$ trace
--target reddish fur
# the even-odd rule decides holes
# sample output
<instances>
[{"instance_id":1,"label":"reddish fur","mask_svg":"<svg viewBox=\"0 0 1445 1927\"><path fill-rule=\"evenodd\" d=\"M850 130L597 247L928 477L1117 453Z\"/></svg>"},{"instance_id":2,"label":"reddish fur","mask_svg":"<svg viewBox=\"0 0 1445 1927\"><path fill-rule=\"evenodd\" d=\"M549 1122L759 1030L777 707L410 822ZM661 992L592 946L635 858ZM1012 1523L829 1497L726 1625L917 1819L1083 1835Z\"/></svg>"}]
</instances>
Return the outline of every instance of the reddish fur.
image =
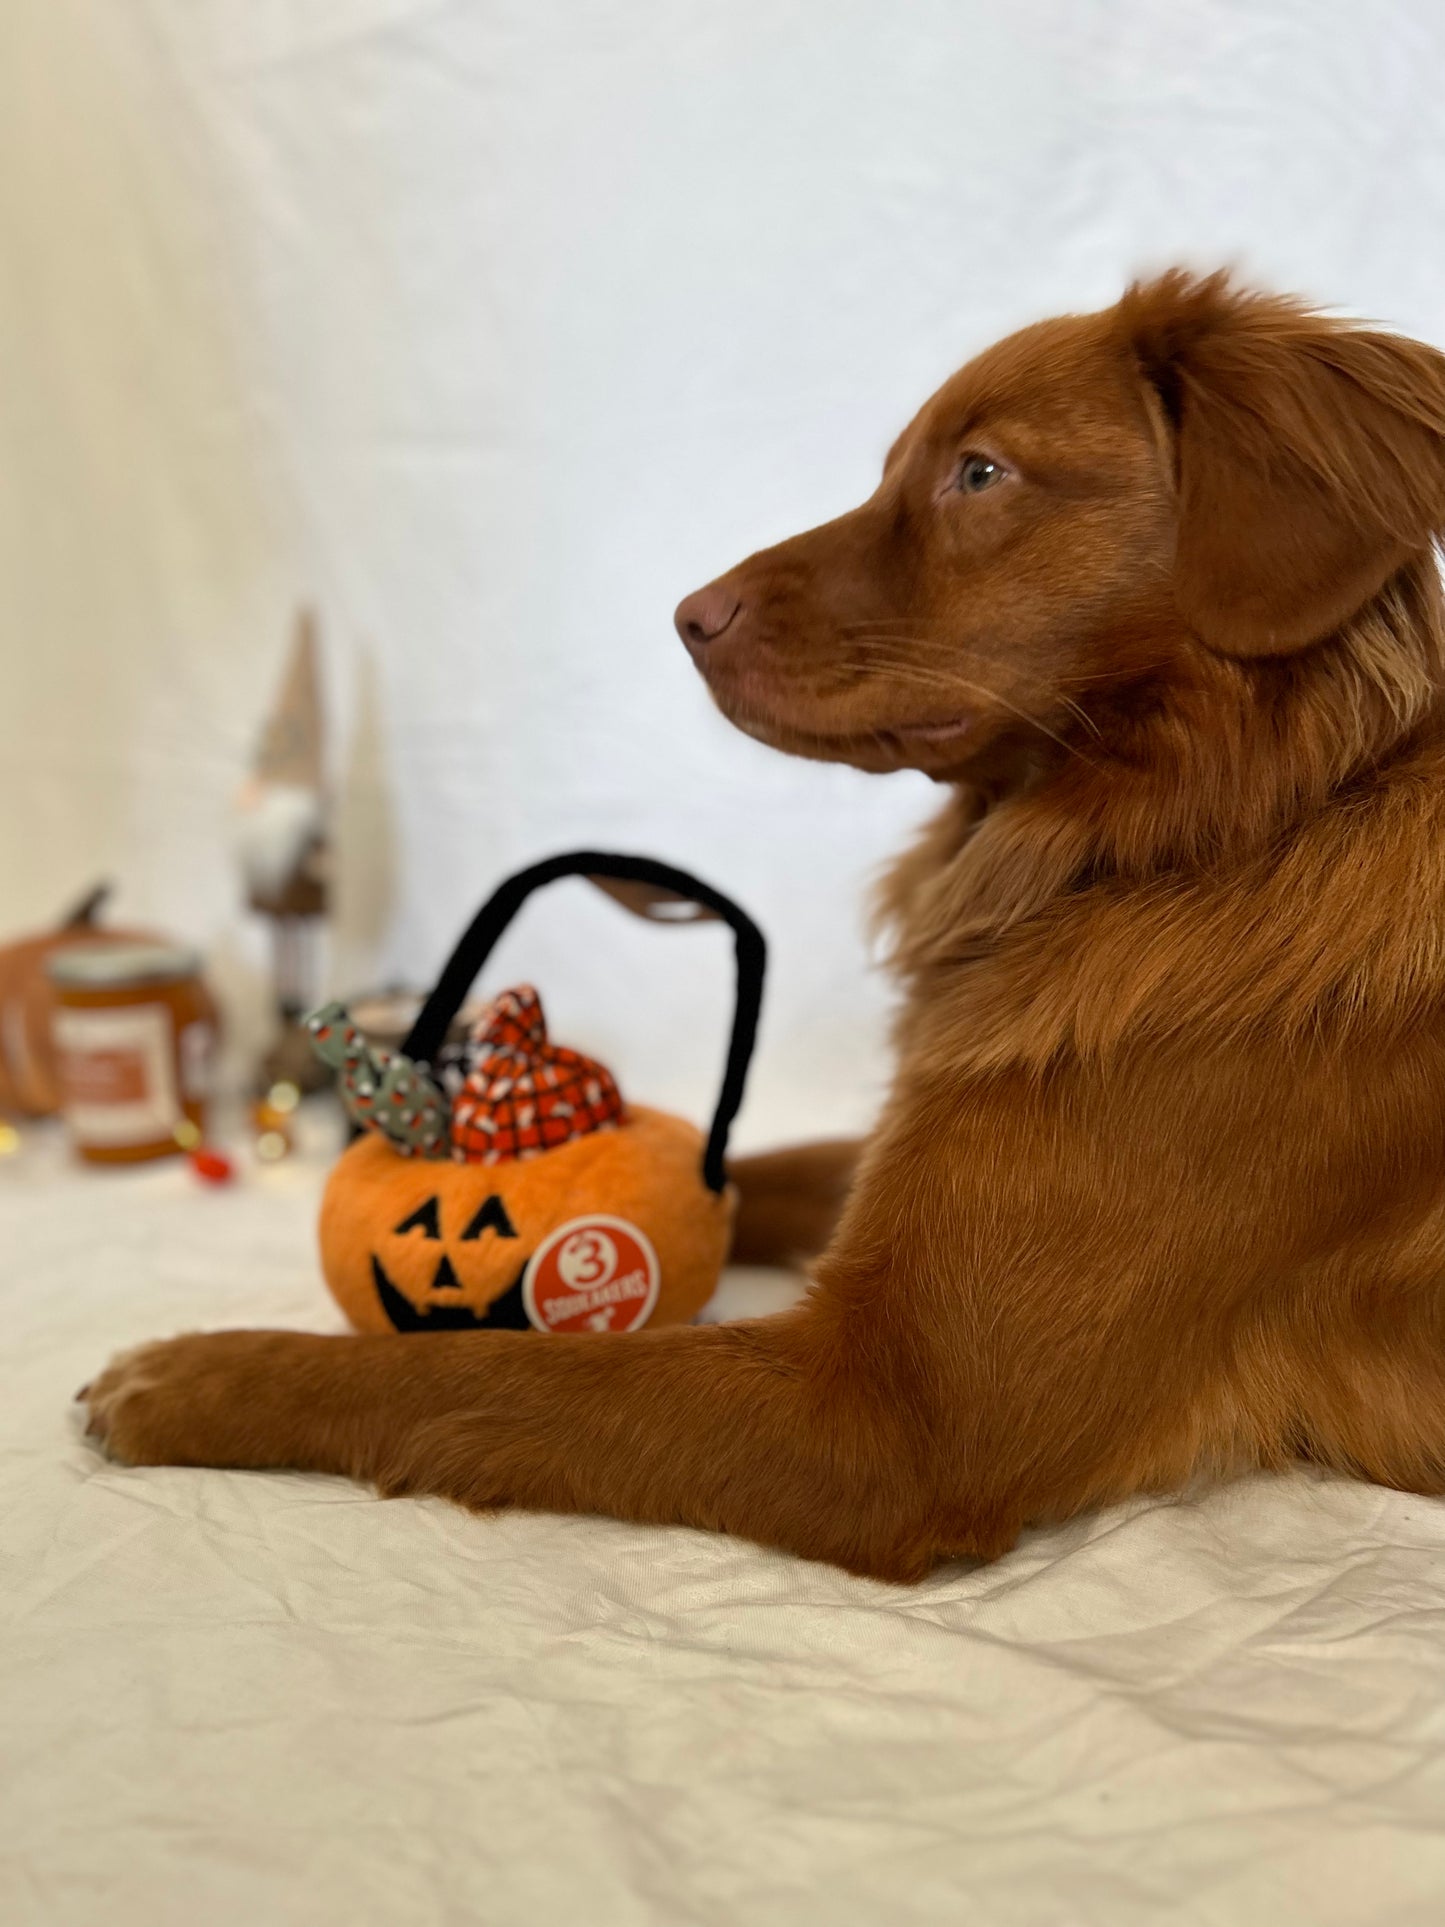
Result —
<instances>
[{"instance_id":1,"label":"reddish fur","mask_svg":"<svg viewBox=\"0 0 1445 1927\"><path fill-rule=\"evenodd\" d=\"M899 439L875 497L850 515L743 563L716 592L740 603L737 621L696 653L725 712L778 747L879 769L920 766L953 787L946 807L883 893L905 996L894 1088L803 1306L778 1320L618 1337L319 1338L239 1333L176 1339L113 1366L90 1393L94 1424L128 1461L318 1467L480 1506L520 1504L715 1527L889 1578L912 1579L949 1554L997 1555L1023 1526L1144 1490L1306 1456L1349 1473L1426 1492L1445 1490L1445 626L1432 545L1445 520L1445 362L1428 347L1325 320L1294 304L1175 274L1130 291L1116 309L1026 329L956 375ZM788 1257L829 1225L853 1154L839 1148L740 1164L740 1247L753 1258ZM973 448L1012 472L976 497L951 488L960 453ZM966 736L920 738L911 725L966 715Z\"/></svg>"}]
</instances>

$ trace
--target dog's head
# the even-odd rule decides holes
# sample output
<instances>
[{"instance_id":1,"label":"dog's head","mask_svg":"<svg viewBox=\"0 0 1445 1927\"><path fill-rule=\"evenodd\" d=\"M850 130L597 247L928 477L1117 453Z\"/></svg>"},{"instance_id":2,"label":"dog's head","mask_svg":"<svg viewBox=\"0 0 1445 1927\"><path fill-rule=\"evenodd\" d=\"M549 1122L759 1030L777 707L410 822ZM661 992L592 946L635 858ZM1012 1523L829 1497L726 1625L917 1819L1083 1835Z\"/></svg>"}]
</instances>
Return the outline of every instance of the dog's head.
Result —
<instances>
[{"instance_id":1,"label":"dog's head","mask_svg":"<svg viewBox=\"0 0 1445 1927\"><path fill-rule=\"evenodd\" d=\"M1288 300L1236 291L1222 274L1200 281L1177 271L1131 289L1114 309L1039 323L1001 342L952 377L897 438L873 497L847 515L750 558L678 606L677 628L724 714L749 733L783 750L881 771L908 767L1005 791L1072 741L1086 741L1124 691L1152 690L1205 659L1258 662L1289 657L1335 635L1445 523L1445 358L1421 344L1321 317Z\"/></svg>"}]
</instances>

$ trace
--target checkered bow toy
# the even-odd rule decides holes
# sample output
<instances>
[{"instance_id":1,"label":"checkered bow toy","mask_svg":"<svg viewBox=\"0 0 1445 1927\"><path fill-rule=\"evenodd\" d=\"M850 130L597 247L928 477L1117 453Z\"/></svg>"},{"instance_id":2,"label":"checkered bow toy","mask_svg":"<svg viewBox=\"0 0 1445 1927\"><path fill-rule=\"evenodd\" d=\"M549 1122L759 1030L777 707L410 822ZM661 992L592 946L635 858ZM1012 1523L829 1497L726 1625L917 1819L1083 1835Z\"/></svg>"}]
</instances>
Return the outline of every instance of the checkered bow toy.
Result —
<instances>
[{"instance_id":1,"label":"checkered bow toy","mask_svg":"<svg viewBox=\"0 0 1445 1927\"><path fill-rule=\"evenodd\" d=\"M451 1146L454 1159L492 1164L535 1156L590 1131L618 1127L624 1120L624 1103L608 1068L572 1049L549 1044L540 996L530 984L506 990L493 1000L473 1031L475 1055L451 1109Z\"/></svg>"}]
</instances>

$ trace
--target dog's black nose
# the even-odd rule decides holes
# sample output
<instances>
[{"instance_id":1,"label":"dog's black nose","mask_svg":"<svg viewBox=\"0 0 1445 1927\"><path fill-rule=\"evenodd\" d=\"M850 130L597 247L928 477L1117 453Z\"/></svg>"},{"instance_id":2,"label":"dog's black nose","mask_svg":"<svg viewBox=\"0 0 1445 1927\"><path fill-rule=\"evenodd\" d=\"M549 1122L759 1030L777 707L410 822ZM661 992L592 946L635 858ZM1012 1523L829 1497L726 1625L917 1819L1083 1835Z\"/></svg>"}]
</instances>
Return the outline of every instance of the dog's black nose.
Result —
<instances>
[{"instance_id":1,"label":"dog's black nose","mask_svg":"<svg viewBox=\"0 0 1445 1927\"><path fill-rule=\"evenodd\" d=\"M684 598L675 611L675 626L685 645L694 653L717 640L735 622L742 605L737 593L724 579L708 585Z\"/></svg>"}]
</instances>

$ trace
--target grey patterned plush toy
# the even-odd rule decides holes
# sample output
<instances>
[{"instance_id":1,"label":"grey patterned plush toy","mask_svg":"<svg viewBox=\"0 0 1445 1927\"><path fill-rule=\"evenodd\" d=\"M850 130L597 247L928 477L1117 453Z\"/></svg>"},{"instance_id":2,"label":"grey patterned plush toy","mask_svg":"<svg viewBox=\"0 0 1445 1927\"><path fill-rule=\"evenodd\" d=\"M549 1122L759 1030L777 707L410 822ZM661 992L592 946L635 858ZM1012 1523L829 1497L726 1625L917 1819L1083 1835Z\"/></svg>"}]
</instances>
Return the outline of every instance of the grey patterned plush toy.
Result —
<instances>
[{"instance_id":1,"label":"grey patterned plush toy","mask_svg":"<svg viewBox=\"0 0 1445 1927\"><path fill-rule=\"evenodd\" d=\"M407 1156L445 1157L449 1140L449 1107L444 1095L426 1071L402 1054L367 1041L339 1002L320 1007L305 1020L316 1054L338 1072L338 1084L347 1112L358 1126L379 1131Z\"/></svg>"}]
</instances>

